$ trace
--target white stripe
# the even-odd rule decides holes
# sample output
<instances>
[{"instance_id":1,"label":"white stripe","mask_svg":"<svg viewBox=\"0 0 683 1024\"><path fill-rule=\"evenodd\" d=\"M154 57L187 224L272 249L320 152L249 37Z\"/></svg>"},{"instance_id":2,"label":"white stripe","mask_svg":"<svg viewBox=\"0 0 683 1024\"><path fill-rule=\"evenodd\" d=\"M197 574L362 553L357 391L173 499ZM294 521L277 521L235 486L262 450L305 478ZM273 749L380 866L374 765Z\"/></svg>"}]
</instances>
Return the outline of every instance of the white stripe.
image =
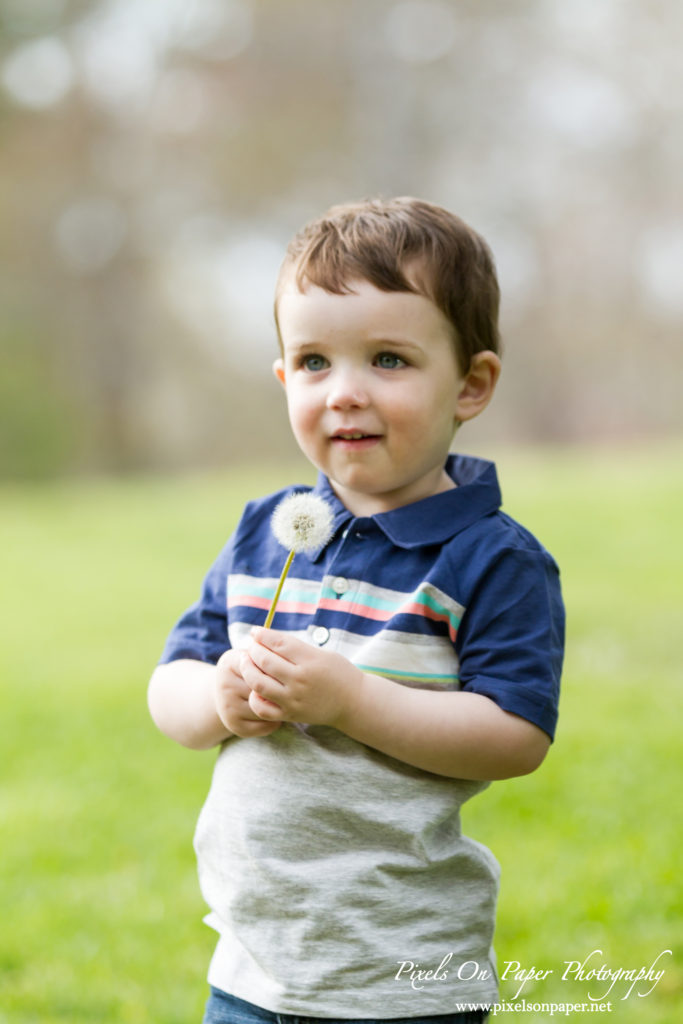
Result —
<instances>
[{"instance_id":1,"label":"white stripe","mask_svg":"<svg viewBox=\"0 0 683 1024\"><path fill-rule=\"evenodd\" d=\"M375 635L368 637L337 629L330 629L330 637L324 649L332 649L343 655L355 664L366 666L408 685L433 687L439 689L458 689L459 659L449 638L391 630L382 630ZM450 681L424 679L418 680L407 680L405 674L426 677L432 676L447 677ZM309 627L310 635L315 627Z\"/></svg>"},{"instance_id":2,"label":"white stripe","mask_svg":"<svg viewBox=\"0 0 683 1024\"><path fill-rule=\"evenodd\" d=\"M251 641L251 636L252 624L238 621L230 624L228 629L228 633L230 645L233 649L243 649L247 647ZM312 643L310 639L310 626L309 631L303 630L287 630L287 635Z\"/></svg>"}]
</instances>

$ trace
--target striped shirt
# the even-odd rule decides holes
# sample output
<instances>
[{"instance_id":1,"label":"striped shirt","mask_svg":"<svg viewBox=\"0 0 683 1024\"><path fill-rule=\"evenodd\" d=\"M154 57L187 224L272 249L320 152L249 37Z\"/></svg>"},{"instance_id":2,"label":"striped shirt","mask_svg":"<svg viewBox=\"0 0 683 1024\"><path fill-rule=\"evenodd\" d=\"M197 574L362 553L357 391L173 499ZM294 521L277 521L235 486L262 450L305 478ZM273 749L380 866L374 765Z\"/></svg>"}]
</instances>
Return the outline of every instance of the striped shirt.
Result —
<instances>
[{"instance_id":1,"label":"striped shirt","mask_svg":"<svg viewBox=\"0 0 683 1024\"><path fill-rule=\"evenodd\" d=\"M461 835L459 806L487 784L435 776L374 751L328 727L288 724L264 739L228 739L220 751L209 796L198 822L196 840L201 886L220 938L208 977L213 985L274 1012L324 1016L416 1016L449 1012L455 1001L495 1001L496 982L491 950L498 870L490 851ZM564 618L557 565L530 533L504 514L494 465L482 460L451 455L446 468L458 487L407 506L370 517L354 518L321 475L314 490L333 506L335 533L323 549L295 555L272 626L342 654L367 673L388 677L401 684L435 690L471 689L554 735L563 647ZM189 658L215 663L226 648L246 646L252 625L262 625L287 554L271 534L270 518L276 505L297 486L248 504L238 527L206 577L200 598L183 616L168 639L161 661ZM447 954L449 967L415 996L402 961L436 969ZM463 977L472 961L481 967L475 977Z\"/></svg>"}]
</instances>

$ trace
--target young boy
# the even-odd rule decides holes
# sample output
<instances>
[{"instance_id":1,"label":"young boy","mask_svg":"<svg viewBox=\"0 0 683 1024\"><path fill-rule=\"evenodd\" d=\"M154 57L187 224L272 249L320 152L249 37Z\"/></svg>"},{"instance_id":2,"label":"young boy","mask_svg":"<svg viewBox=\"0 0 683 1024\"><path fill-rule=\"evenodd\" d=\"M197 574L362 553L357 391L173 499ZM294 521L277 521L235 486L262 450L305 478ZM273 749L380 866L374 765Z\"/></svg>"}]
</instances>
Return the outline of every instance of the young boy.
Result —
<instances>
[{"instance_id":1,"label":"young boy","mask_svg":"<svg viewBox=\"0 0 683 1024\"><path fill-rule=\"evenodd\" d=\"M238 527L206 577L201 596L174 627L149 687L150 712L161 731L187 747L222 745L195 838L201 886L219 939L208 977L212 987L205 1022L288 1021L288 1016L355 1021L481 1021L498 995L492 945L499 866L487 848L461 835L459 807L491 781L529 773L541 765L556 725L564 621L557 566L531 534L504 514L493 464L448 453L456 427L485 410L499 377L498 284L486 243L456 216L423 201L399 199L336 206L297 235L288 248L277 286L275 311L282 351L273 368L285 391L291 425L300 448L321 473L314 491L328 501L334 514L334 536L322 549L296 555L270 631L261 627L286 555L270 531L271 513L289 490L249 503Z\"/></svg>"}]
</instances>

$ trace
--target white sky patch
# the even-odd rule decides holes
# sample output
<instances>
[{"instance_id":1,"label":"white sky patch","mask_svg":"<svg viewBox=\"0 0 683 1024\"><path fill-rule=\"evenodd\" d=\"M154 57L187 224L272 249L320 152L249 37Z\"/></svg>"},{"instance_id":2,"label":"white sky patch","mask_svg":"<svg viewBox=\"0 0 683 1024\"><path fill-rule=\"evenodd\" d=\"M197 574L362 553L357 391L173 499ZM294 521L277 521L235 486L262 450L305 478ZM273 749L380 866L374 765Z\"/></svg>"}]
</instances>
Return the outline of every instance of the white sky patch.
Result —
<instances>
[{"instance_id":1,"label":"white sky patch","mask_svg":"<svg viewBox=\"0 0 683 1024\"><path fill-rule=\"evenodd\" d=\"M649 301L662 312L676 316L683 316L683 223L653 228L645 235L638 250L637 272L644 294Z\"/></svg>"},{"instance_id":2,"label":"white sky patch","mask_svg":"<svg viewBox=\"0 0 683 1024\"><path fill-rule=\"evenodd\" d=\"M74 68L69 52L61 40L55 36L47 36L21 45L15 48L5 60L2 71L2 78L5 88L18 104L36 110L48 109L59 103L71 89L74 79Z\"/></svg>"},{"instance_id":3,"label":"white sky patch","mask_svg":"<svg viewBox=\"0 0 683 1024\"><path fill-rule=\"evenodd\" d=\"M141 3L138 8L123 0L102 5L82 21L74 30L74 42L84 83L91 96L105 106L113 107L147 99L156 81L160 53L163 43L158 30L146 23L142 13L147 4Z\"/></svg>"},{"instance_id":4,"label":"white sky patch","mask_svg":"<svg viewBox=\"0 0 683 1024\"><path fill-rule=\"evenodd\" d=\"M414 64L429 63L442 58L450 52L456 39L456 21L452 6L438 0L404 0L393 5L386 19L384 29L386 43L393 55L402 60Z\"/></svg>"},{"instance_id":5,"label":"white sky patch","mask_svg":"<svg viewBox=\"0 0 683 1024\"><path fill-rule=\"evenodd\" d=\"M537 254L532 238L521 231L516 231L512 228L498 227L487 228L483 224L482 232L493 252L503 301L506 306L516 306L523 303L534 290L538 282L539 267Z\"/></svg>"},{"instance_id":6,"label":"white sky patch","mask_svg":"<svg viewBox=\"0 0 683 1024\"><path fill-rule=\"evenodd\" d=\"M74 27L73 37L86 87L92 96L102 104L114 108L134 103L143 104L150 98L167 52L173 49L201 50L204 56L222 60L234 57L250 44L253 34L252 8L246 0L159 0L103 0Z\"/></svg>"},{"instance_id":7,"label":"white sky patch","mask_svg":"<svg viewBox=\"0 0 683 1024\"><path fill-rule=\"evenodd\" d=\"M624 13L624 4L619 0L549 0L545 0L544 6L547 13L561 32L571 37L586 38L594 38L604 45L605 38L616 30Z\"/></svg>"},{"instance_id":8,"label":"white sky patch","mask_svg":"<svg viewBox=\"0 0 683 1024\"><path fill-rule=\"evenodd\" d=\"M283 242L246 229L243 238L216 238L219 223L209 218L194 218L185 224L171 249L163 271L163 286L167 301L184 323L211 346L212 350L244 368L262 370L265 357L277 355L273 307L275 283L284 252Z\"/></svg>"},{"instance_id":9,"label":"white sky patch","mask_svg":"<svg viewBox=\"0 0 683 1024\"><path fill-rule=\"evenodd\" d=\"M272 339L275 330L273 322L273 306L275 283L284 253L282 244L268 237L252 234L227 246L215 256L213 280L226 313L239 319L240 327L253 338Z\"/></svg>"},{"instance_id":10,"label":"white sky patch","mask_svg":"<svg viewBox=\"0 0 683 1024\"><path fill-rule=\"evenodd\" d=\"M233 58L240 54L252 41L254 30L251 4L243 0L200 0L200 2L186 3L182 24L182 31L178 32L174 44L179 48L201 51L204 55L217 60L225 60Z\"/></svg>"},{"instance_id":11,"label":"white sky patch","mask_svg":"<svg viewBox=\"0 0 683 1024\"><path fill-rule=\"evenodd\" d=\"M573 144L589 148L600 148L625 143L632 137L634 129L633 115L626 97L616 83L604 76L569 63L548 63L531 79L528 91L528 111L533 122L540 122L540 127L552 130Z\"/></svg>"}]
</instances>

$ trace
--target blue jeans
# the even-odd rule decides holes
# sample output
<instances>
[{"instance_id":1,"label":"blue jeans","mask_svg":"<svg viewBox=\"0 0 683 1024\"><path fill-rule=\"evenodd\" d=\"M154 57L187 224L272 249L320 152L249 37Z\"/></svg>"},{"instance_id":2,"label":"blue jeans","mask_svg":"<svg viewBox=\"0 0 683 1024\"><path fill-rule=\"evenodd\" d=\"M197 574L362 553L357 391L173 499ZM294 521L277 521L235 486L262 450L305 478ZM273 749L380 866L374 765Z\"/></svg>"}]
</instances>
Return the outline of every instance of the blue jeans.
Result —
<instances>
[{"instance_id":1,"label":"blue jeans","mask_svg":"<svg viewBox=\"0 0 683 1024\"><path fill-rule=\"evenodd\" d=\"M203 1024L480 1024L488 1017L484 1011L476 1011L438 1015L421 1018L396 1018L380 1020L368 1019L354 1019L320 1018L276 1013L257 1007L211 986L211 993L207 1003Z\"/></svg>"}]
</instances>

